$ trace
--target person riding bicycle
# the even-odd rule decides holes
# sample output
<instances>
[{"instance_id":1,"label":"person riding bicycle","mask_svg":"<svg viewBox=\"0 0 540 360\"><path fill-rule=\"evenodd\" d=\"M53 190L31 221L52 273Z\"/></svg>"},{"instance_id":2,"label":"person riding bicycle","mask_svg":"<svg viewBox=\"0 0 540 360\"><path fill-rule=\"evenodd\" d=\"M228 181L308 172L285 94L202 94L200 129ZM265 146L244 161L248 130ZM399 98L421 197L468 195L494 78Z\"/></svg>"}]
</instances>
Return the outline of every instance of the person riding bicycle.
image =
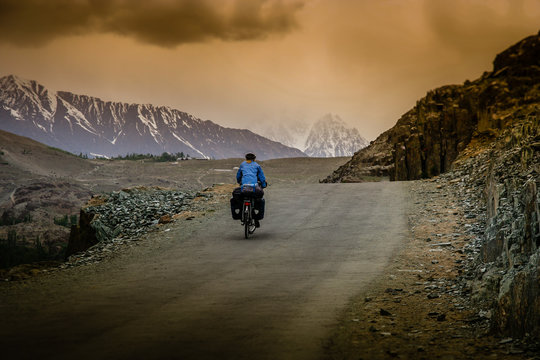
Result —
<instances>
[{"instance_id":1,"label":"person riding bicycle","mask_svg":"<svg viewBox=\"0 0 540 360\"><path fill-rule=\"evenodd\" d=\"M261 188L265 188L267 185L265 176L263 171L260 165L255 161L256 157L253 153L247 153L245 156L245 160L240 166L236 176L238 184L242 185L247 185L256 186L260 185ZM261 197L262 211L264 215L264 201ZM259 220L255 220L256 227L260 226Z\"/></svg>"}]
</instances>

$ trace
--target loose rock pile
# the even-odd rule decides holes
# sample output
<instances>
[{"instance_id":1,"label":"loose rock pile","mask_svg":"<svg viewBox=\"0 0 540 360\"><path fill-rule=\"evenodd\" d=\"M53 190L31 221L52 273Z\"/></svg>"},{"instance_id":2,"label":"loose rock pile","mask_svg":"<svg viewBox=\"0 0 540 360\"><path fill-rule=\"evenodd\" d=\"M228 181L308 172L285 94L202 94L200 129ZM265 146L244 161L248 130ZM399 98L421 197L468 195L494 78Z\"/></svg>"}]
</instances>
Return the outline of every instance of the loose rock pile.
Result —
<instances>
[{"instance_id":1,"label":"loose rock pile","mask_svg":"<svg viewBox=\"0 0 540 360\"><path fill-rule=\"evenodd\" d=\"M113 240L132 239L137 238L148 231L160 222L171 222L171 216L189 209L190 202L197 195L190 192L175 190L168 190L152 188L133 188L114 192L92 198L87 205L81 209L79 225L72 228L69 244L67 250L67 256L83 251L99 243L104 244L109 243Z\"/></svg>"}]
</instances>

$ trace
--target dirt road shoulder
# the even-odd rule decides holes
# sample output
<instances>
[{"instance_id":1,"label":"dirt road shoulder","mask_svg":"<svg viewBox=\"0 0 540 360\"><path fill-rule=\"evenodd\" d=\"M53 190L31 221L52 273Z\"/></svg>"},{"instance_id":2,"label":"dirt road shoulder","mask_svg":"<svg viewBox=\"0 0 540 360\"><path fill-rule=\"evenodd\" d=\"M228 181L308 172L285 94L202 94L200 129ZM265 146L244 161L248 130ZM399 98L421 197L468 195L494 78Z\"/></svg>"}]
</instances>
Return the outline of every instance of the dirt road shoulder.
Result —
<instances>
[{"instance_id":1,"label":"dirt road shoulder","mask_svg":"<svg viewBox=\"0 0 540 360\"><path fill-rule=\"evenodd\" d=\"M509 339L501 339L489 334L487 314L477 311L470 303L468 289L464 288L460 277L464 270L464 263L475 254L468 244L474 239L474 219L468 217L460 199L441 178L428 181L416 181L411 186L409 218L410 239L404 248L389 265L382 276L373 282L369 289L355 297L341 315L338 326L326 345L326 359L476 359L480 358L511 359L534 358L534 354L528 354Z\"/></svg>"}]
</instances>

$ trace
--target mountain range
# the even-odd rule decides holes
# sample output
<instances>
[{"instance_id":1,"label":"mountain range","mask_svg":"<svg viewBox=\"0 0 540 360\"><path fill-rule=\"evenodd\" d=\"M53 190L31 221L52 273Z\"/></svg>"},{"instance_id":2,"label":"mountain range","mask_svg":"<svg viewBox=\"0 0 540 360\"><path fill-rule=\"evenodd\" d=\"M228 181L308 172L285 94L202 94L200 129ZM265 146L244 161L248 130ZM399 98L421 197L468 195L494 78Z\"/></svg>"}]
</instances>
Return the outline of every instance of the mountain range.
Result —
<instances>
[{"instance_id":1,"label":"mountain range","mask_svg":"<svg viewBox=\"0 0 540 360\"><path fill-rule=\"evenodd\" d=\"M318 119L315 123L311 125L305 122L288 119L284 122L266 123L256 131L271 139L292 147L295 147L301 150L307 155L311 157L329 157L352 156L354 153L368 145L368 141L360 135L359 131L355 128L350 127L337 115L329 113Z\"/></svg>"},{"instance_id":2,"label":"mountain range","mask_svg":"<svg viewBox=\"0 0 540 360\"><path fill-rule=\"evenodd\" d=\"M57 147L77 154L81 153L93 156L116 156L131 153L154 154L182 152L196 158L226 158L241 157L248 152L255 152L260 160L275 158L306 156L302 151L265 138L248 130L227 128L208 120L202 120L192 115L169 107L106 101L91 96L74 94L66 91L53 92L37 82L10 75L0 78L0 129L31 138L51 146Z\"/></svg>"},{"instance_id":3,"label":"mountain range","mask_svg":"<svg viewBox=\"0 0 540 360\"><path fill-rule=\"evenodd\" d=\"M316 122L312 127L307 138L303 151L309 156L314 157L331 157L350 156L368 145L368 141L360 135L359 131L355 128L348 128L344 121L338 115L327 114Z\"/></svg>"}]
</instances>

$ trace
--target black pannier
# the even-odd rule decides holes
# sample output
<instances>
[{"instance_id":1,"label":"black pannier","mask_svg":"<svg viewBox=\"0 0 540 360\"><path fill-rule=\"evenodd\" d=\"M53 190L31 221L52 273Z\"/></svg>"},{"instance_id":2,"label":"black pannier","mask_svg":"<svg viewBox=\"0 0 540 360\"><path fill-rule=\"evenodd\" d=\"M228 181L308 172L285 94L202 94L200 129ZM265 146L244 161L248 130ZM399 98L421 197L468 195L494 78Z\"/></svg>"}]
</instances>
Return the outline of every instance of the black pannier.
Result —
<instances>
[{"instance_id":1,"label":"black pannier","mask_svg":"<svg viewBox=\"0 0 540 360\"><path fill-rule=\"evenodd\" d=\"M240 220L242 217L242 213L243 197L247 195L242 194L242 187L237 187L239 188L235 188L232 194L232 198L230 199L231 211L232 218L235 220ZM258 220L262 220L264 218L265 208L265 199L255 197L253 205L253 211L252 215L254 219ZM258 187L261 191L262 193L262 188Z\"/></svg>"},{"instance_id":2,"label":"black pannier","mask_svg":"<svg viewBox=\"0 0 540 360\"><path fill-rule=\"evenodd\" d=\"M239 201L239 202L242 201L241 187L238 187L233 190L232 195L233 199L235 199Z\"/></svg>"},{"instance_id":3,"label":"black pannier","mask_svg":"<svg viewBox=\"0 0 540 360\"><path fill-rule=\"evenodd\" d=\"M232 218L235 220L240 220L242 217L242 200L240 199L241 200L235 199L234 197L230 199L231 209Z\"/></svg>"},{"instance_id":4,"label":"black pannier","mask_svg":"<svg viewBox=\"0 0 540 360\"><path fill-rule=\"evenodd\" d=\"M254 204L252 212L253 219L257 220L261 220L264 218L265 208L265 199L259 198L261 199L256 199L254 200Z\"/></svg>"},{"instance_id":5,"label":"black pannier","mask_svg":"<svg viewBox=\"0 0 540 360\"><path fill-rule=\"evenodd\" d=\"M247 196L257 198L261 198L264 196L264 192L262 188L259 184L245 184L240 187L242 196Z\"/></svg>"}]
</instances>

